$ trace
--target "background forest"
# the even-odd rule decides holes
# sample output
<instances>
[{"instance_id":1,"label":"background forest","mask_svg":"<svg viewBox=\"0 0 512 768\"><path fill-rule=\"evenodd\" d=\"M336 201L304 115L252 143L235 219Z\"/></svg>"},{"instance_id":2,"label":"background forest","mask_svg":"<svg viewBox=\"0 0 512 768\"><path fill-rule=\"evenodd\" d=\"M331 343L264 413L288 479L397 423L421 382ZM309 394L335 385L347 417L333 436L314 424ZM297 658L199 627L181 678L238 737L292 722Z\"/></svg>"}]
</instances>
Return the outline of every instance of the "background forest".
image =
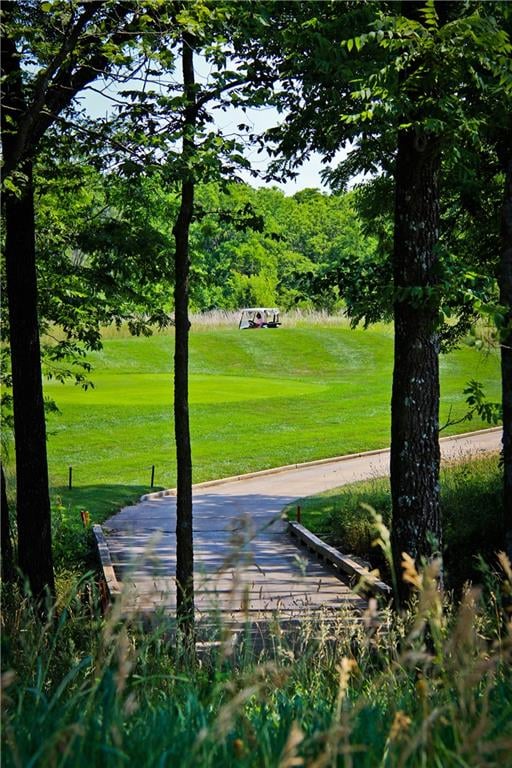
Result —
<instances>
[{"instance_id":1,"label":"background forest","mask_svg":"<svg viewBox=\"0 0 512 768\"><path fill-rule=\"evenodd\" d=\"M354 294L357 283L380 263L385 264L389 256L384 247L377 248L377 236L365 231L365 220L358 208L358 192L331 194L312 189L300 191L290 198L276 187L257 189L243 183L232 183L222 187L212 184L198 188L195 220L190 231L190 245L194 255L191 275L190 308L193 313L217 309L234 310L244 306L279 306L283 309L318 309L334 312L345 309L347 296ZM79 266L83 273L103 271L103 279L125 284L128 276L139 291L144 287L154 304L170 314L173 310L173 268L165 269L168 256L173 250L172 224L177 216L179 193L168 192L158 173L127 180L83 170L83 185L68 191L58 180L52 180L51 189L46 191L43 183L38 210L40 248L46 252L46 263L49 268L59 259L72 265L72 274ZM391 230L390 210L382 226L382 234ZM52 292L51 274L48 268L45 289ZM57 289L67 290L59 271Z\"/></svg>"}]
</instances>

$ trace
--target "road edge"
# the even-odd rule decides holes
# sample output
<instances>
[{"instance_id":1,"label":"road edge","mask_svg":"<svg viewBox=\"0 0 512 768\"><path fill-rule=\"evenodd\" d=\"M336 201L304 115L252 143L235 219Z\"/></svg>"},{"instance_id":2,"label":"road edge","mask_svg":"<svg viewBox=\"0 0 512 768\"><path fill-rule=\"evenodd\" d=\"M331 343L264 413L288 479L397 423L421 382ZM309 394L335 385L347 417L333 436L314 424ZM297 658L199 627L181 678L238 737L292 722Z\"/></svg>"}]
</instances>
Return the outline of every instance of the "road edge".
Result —
<instances>
[{"instance_id":1,"label":"road edge","mask_svg":"<svg viewBox=\"0 0 512 768\"><path fill-rule=\"evenodd\" d=\"M217 486L225 483L241 481L252 478L277 474L292 470L300 470L309 467L316 466L320 466L324 464L341 462L363 457L389 454L390 447L363 452L360 452L306 462L281 466L234 476L207 481L193 484L192 488L197 489ZM463 440L476 435L491 433L502 431L502 427L494 427L481 430L476 430L456 435L446 436L439 439L441 443L448 440ZM140 497L140 502L155 500L176 495L176 488L153 492Z\"/></svg>"}]
</instances>

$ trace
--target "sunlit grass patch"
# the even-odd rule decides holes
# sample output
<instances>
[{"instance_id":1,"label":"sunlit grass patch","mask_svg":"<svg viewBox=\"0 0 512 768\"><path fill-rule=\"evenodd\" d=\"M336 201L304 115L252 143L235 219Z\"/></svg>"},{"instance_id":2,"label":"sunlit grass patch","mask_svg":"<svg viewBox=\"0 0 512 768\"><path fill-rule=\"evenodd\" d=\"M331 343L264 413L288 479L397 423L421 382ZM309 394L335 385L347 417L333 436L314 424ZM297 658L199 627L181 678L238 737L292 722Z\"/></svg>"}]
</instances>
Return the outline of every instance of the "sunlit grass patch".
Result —
<instances>
[{"instance_id":1,"label":"sunlit grass patch","mask_svg":"<svg viewBox=\"0 0 512 768\"><path fill-rule=\"evenodd\" d=\"M190 411L195 482L266 468L387 446L389 442L389 409L392 365L392 340L389 327L351 331L346 325L330 326L315 325L256 332L208 326L190 335ZM44 392L56 400L62 414L49 418L49 441L50 473L55 486L65 485L69 465L73 467L76 485L146 485L150 465L156 465L156 484L173 488L176 480L173 425L173 335L169 333L146 338L107 338L102 352L91 355L95 389L85 392L76 387L48 381ZM486 356L466 347L442 359L443 421L450 409L453 419L465 413L463 389L469 378L481 379L490 397L497 399L499 386L498 358L494 355ZM481 423L474 421L447 431L478 428Z\"/></svg>"}]
</instances>

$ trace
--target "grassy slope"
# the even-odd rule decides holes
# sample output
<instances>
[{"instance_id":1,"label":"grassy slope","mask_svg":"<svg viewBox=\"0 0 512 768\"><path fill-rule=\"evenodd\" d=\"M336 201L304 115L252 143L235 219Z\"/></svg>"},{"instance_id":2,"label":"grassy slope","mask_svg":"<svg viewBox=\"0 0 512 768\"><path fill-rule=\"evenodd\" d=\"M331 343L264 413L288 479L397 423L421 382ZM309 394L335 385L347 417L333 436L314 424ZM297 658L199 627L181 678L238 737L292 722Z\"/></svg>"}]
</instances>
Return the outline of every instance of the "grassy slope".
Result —
<instances>
[{"instance_id":1,"label":"grassy slope","mask_svg":"<svg viewBox=\"0 0 512 768\"><path fill-rule=\"evenodd\" d=\"M389 440L389 407L392 364L392 337L388 327L366 331L337 327L309 327L250 332L218 328L191 331L190 393L195 482L252 470L385 446ZM103 352L93 355L95 389L84 392L74 386L46 383L46 394L56 399L63 415L50 417L49 460L53 486L61 491L67 479L67 467L72 464L75 486L73 502L88 505L100 486L122 487L125 494L133 487L134 496L149 483L151 464L156 464L156 483L167 488L175 484L172 412L172 335L157 335L150 338L122 338L106 340ZM463 388L469 378L482 380L490 397L498 397L498 362L495 356L486 356L466 347L442 359L443 418L453 405L452 417L464 413ZM482 426L474 421L465 427L471 429Z\"/></svg>"}]
</instances>

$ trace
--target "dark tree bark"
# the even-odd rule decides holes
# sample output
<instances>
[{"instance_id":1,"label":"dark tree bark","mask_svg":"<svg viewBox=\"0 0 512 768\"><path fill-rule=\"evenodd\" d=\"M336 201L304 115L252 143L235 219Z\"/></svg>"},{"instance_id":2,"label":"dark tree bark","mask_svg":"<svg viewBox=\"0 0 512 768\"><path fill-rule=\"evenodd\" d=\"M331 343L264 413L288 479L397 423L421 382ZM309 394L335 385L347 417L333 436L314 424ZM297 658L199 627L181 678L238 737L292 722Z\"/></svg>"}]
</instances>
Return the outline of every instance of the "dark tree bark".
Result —
<instances>
[{"instance_id":1,"label":"dark tree bark","mask_svg":"<svg viewBox=\"0 0 512 768\"><path fill-rule=\"evenodd\" d=\"M17 493L18 563L22 572L28 579L33 596L40 599L47 590L54 592L54 581L51 542L51 526L46 443L46 435L37 308L37 290L34 203L31 163L26 162L22 168L25 179L20 185L19 194L8 193L5 197L6 257L6 274L12 371Z\"/></svg>"},{"instance_id":2,"label":"dark tree bark","mask_svg":"<svg viewBox=\"0 0 512 768\"><path fill-rule=\"evenodd\" d=\"M3 79L1 97L2 144L3 156L2 180L10 176L17 188L17 192L7 191L4 196L6 270L13 385L15 450L16 462L16 505L18 529L18 565L28 579L33 595L39 599L47 590L54 591L51 539L50 510L44 408L41 369L37 301L34 200L32 165L42 137L80 90L112 63L103 50L104 39L98 38L93 46L92 39L84 33L94 17L104 13L105 34L114 45L124 43L128 18L134 11L128 2L106 7L100 2L87 3L62 37L61 47L45 69L34 76L31 88L25 88L16 43L11 34L19 11L18 2L5 3L2 9L1 63Z\"/></svg>"},{"instance_id":3,"label":"dark tree bark","mask_svg":"<svg viewBox=\"0 0 512 768\"><path fill-rule=\"evenodd\" d=\"M440 161L439 145L436 138L410 130L399 132L395 178L396 187L393 267L396 296L394 306L395 350L391 412L391 482L392 504L392 543L399 597L405 599L409 591L401 577L402 552L406 552L414 558L428 557L440 550L442 539L439 493L440 454L438 437L439 403L439 366L438 309L436 300L429 300L427 287L435 285L436 245L439 226L439 203L438 180ZM415 288L421 289L415 298L410 291Z\"/></svg>"},{"instance_id":4,"label":"dark tree bark","mask_svg":"<svg viewBox=\"0 0 512 768\"><path fill-rule=\"evenodd\" d=\"M1 481L1 505L0 509L1 523L1 574L3 583L12 583L15 579L16 572L15 567L10 524L7 494L5 477L3 465L0 465Z\"/></svg>"},{"instance_id":5,"label":"dark tree bark","mask_svg":"<svg viewBox=\"0 0 512 768\"><path fill-rule=\"evenodd\" d=\"M507 535L507 554L512 560L512 153L511 148L512 132L508 132L504 146L504 150L501 154L502 164L505 175L504 196L502 209L501 224L502 248L499 278L500 290L500 304L506 308L505 325L501 340L501 365L502 387L503 423L504 506Z\"/></svg>"},{"instance_id":6,"label":"dark tree bark","mask_svg":"<svg viewBox=\"0 0 512 768\"><path fill-rule=\"evenodd\" d=\"M5 232L6 288L9 316L9 332L12 375L16 470L16 506L18 542L18 566L27 579L33 596L40 600L46 591L54 592L54 580L51 541L50 504L46 444L46 435L39 335L36 262L34 196L31 159L25 159L23 163L17 165L17 191L7 191L4 196ZM2 39L2 67L5 79L2 96L2 145L4 156L10 160L19 139L18 132L7 120L8 115L15 122L26 112L20 65L13 42L8 39Z\"/></svg>"},{"instance_id":7,"label":"dark tree bark","mask_svg":"<svg viewBox=\"0 0 512 768\"><path fill-rule=\"evenodd\" d=\"M184 171L181 187L181 201L179 213L173 231L175 238L175 316L174 407L177 471L176 573L177 591L177 620L179 627L192 647L194 642L194 579L192 493L192 465L189 420L188 381L189 332L190 323L188 315L189 293L189 231L194 205L194 180L190 162L195 150L194 138L197 112L195 98L193 58L193 39L186 32L183 36L182 72L186 107L184 113L184 131L182 157Z\"/></svg>"}]
</instances>

